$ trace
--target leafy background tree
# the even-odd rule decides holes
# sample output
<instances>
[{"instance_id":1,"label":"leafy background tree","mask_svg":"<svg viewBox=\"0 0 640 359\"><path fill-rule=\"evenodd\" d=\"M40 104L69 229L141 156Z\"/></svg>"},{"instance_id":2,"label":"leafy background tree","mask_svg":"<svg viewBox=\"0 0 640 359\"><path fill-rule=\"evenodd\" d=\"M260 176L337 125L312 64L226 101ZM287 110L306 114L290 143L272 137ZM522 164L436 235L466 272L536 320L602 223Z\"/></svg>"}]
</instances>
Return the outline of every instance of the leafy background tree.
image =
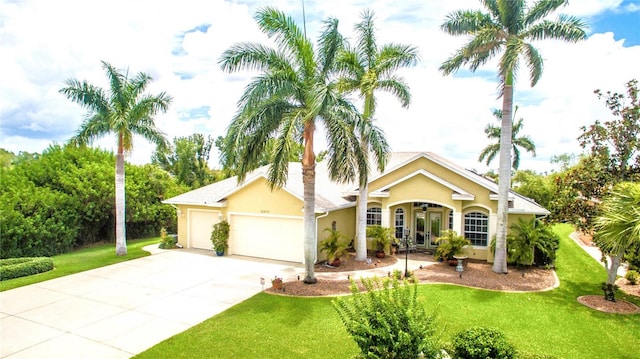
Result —
<instances>
[{"instance_id":1,"label":"leafy background tree","mask_svg":"<svg viewBox=\"0 0 640 359\"><path fill-rule=\"evenodd\" d=\"M117 145L115 179L116 224L115 228L116 236L116 255L126 255L125 194L125 153L131 151L133 147L133 136L138 135L155 144L162 147L166 146L166 140L163 133L155 126L154 117L158 113L167 111L172 98L163 92L157 95L144 94L152 79L149 75L141 72L132 78L128 78L128 70L124 72L118 70L109 63L102 61L102 65L110 84L109 92L86 81L80 81L73 78L66 81L67 86L58 91L69 99L87 109L86 117L77 133L70 141L74 144L83 145L108 134L117 134Z\"/></svg>"},{"instance_id":2,"label":"leafy background tree","mask_svg":"<svg viewBox=\"0 0 640 359\"><path fill-rule=\"evenodd\" d=\"M558 39L568 42L576 42L586 38L585 26L581 19L569 16L561 15L554 21L545 18L562 6L566 5L568 1L548 0L535 1L528 6L526 0L485 0L481 2L486 12L478 10L462 10L450 13L440 29L453 36L470 36L470 40L451 57L442 64L440 69L447 76L466 65L473 72L501 52L498 68L498 86L500 95L503 99L500 143L498 219L496 238L496 252L493 268L494 272L507 273L507 261L506 232L511 170L511 142L513 95L515 82L522 59L529 71L530 83L534 87L541 77L543 68L543 57L529 41L552 39Z\"/></svg>"},{"instance_id":3,"label":"leafy background tree","mask_svg":"<svg viewBox=\"0 0 640 359\"><path fill-rule=\"evenodd\" d=\"M535 144L530 137L525 135L518 137L519 132L523 127L524 118L520 118L512 124L511 140L513 151L513 158L512 167L515 171L519 168L520 162L520 150L521 148L530 153L531 153L534 158L536 155L536 149ZM496 140L496 143L490 144L482 150L478 160L480 163L486 159L486 166L499 154L500 146L501 127L490 123L486 126L484 131L488 138L492 140ZM501 121L502 117L502 110L498 109L494 109L493 114L498 121ZM515 109L512 115L515 117L519 106L515 106Z\"/></svg>"},{"instance_id":4,"label":"leafy background tree","mask_svg":"<svg viewBox=\"0 0 640 359\"><path fill-rule=\"evenodd\" d=\"M214 143L213 137L196 133L189 136L181 137L177 137L173 139L173 145L166 148L157 148L152 155L151 159L152 163L159 165L161 168L175 176L178 182L187 186L193 189L215 182L216 178L215 172L209 168L208 163L211 149Z\"/></svg>"},{"instance_id":5,"label":"leafy background tree","mask_svg":"<svg viewBox=\"0 0 640 359\"><path fill-rule=\"evenodd\" d=\"M302 142L305 147L301 159L304 207L303 212L304 223L305 283L311 284L317 282L314 271L317 254L315 210L315 170L316 160L314 146L316 126L323 125L327 138L327 164L331 179L337 181L349 181L355 177L356 157L361 156L359 143L353 132L359 116L352 104L340 93L332 80L336 57L344 47L344 40L338 31L338 21L334 19L325 20L316 49L292 18L273 8L268 7L258 11L255 18L261 30L275 41L276 49L256 43L237 43L224 52L219 62L224 71L257 70L262 71L246 88L239 102L239 108L229 127L225 142L224 159L230 163L234 163L239 180L243 180L248 173L260 166L260 162L272 139L274 143L268 174L268 180L274 188L282 186L288 177L289 161L296 145Z\"/></svg>"},{"instance_id":6,"label":"leafy background tree","mask_svg":"<svg viewBox=\"0 0 640 359\"><path fill-rule=\"evenodd\" d=\"M638 98L638 84L636 79L626 83L626 95L609 91L605 94L600 90L594 91L599 99L603 99L613 115L613 119L603 122L597 121L591 126L582 128L583 134L579 137L580 145L587 151L576 166L572 167L557 179L556 190L551 206L555 220L570 222L586 233L592 233L594 220L599 214L599 202L615 184L625 181L640 181L640 102Z\"/></svg>"},{"instance_id":7,"label":"leafy background tree","mask_svg":"<svg viewBox=\"0 0 640 359\"><path fill-rule=\"evenodd\" d=\"M358 128L361 151L365 156L358 162L359 188L357 223L356 260L364 261L367 257L366 238L366 217L368 198L368 177L370 170L369 157L373 159L379 171L384 171L390 149L382 130L374 125L374 117L377 105L375 92L382 91L390 93L400 101L403 107L408 107L411 99L409 88L404 79L396 74L399 69L414 65L418 59L418 54L416 48L409 45L391 43L378 46L375 35L374 16L372 11L367 10L362 13L362 21L355 25L356 37L356 45L352 48L348 48L338 56L337 64L342 76L337 83L341 91L356 92L363 101L362 119L366 125Z\"/></svg>"},{"instance_id":8,"label":"leafy background tree","mask_svg":"<svg viewBox=\"0 0 640 359\"><path fill-rule=\"evenodd\" d=\"M219 161L222 167L223 176L226 177L237 175L236 164L226 155L227 151L226 144L232 142L234 139L228 139L220 135L215 141L215 145L221 155ZM268 139L264 150L257 159L258 167L270 164L272 160L272 155L277 151L275 147L277 143L275 138ZM304 146L301 142L291 143L292 148L289 154L288 162L300 162L304 151ZM316 162L321 162L326 155L327 151L320 151L316 156Z\"/></svg>"},{"instance_id":9,"label":"leafy background tree","mask_svg":"<svg viewBox=\"0 0 640 359\"><path fill-rule=\"evenodd\" d=\"M0 220L0 245L2 258L28 256L49 256L66 252L76 247L98 242L114 240L113 228L115 219L114 197L114 154L97 148L52 145L41 154L17 162L10 168L0 168L0 208L4 209ZM176 228L175 212L171 207L161 203L162 200L184 192L189 189L180 185L167 173L153 165L127 165L128 178L127 199L129 209L126 223L132 236L156 235L162 226L173 232Z\"/></svg>"}]
</instances>

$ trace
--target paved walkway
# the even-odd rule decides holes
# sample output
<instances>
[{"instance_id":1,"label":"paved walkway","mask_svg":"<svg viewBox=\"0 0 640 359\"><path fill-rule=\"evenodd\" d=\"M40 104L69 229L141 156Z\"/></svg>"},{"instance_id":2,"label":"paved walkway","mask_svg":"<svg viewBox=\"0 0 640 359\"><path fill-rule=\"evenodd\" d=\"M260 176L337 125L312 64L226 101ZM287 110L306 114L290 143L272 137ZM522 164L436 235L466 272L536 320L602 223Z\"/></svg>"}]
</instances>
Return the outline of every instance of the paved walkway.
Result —
<instances>
[{"instance_id":1,"label":"paved walkway","mask_svg":"<svg viewBox=\"0 0 640 359\"><path fill-rule=\"evenodd\" d=\"M304 271L301 265L286 262L260 261L198 254L180 250L163 251L154 246L144 248L153 252L150 256L18 288L0 293L0 357L13 359L22 358L128 358L215 315L261 291L260 277L269 278L276 275L288 277Z\"/></svg>"},{"instance_id":2,"label":"paved walkway","mask_svg":"<svg viewBox=\"0 0 640 359\"><path fill-rule=\"evenodd\" d=\"M0 358L129 358L249 298L271 285L270 279L277 275L288 282L304 275L304 265L287 262L280 262L235 256L216 257L209 251L185 250L161 250L153 245L144 248L153 255L10 290L0 293ZM404 260L399 260L395 266L359 272L315 273L318 278L345 279L348 275L356 278L375 275L386 276L389 270L397 269L404 270ZM409 261L409 267L414 269L424 262ZM265 278L265 288L261 283L260 278Z\"/></svg>"},{"instance_id":3,"label":"paved walkway","mask_svg":"<svg viewBox=\"0 0 640 359\"><path fill-rule=\"evenodd\" d=\"M570 238L577 244L582 248L599 263L606 268L605 264L601 261L602 253L598 247L594 245L588 245L579 239L579 235L576 231L570 234ZM623 262L618 269L618 275L624 277L626 273L627 268L627 264Z\"/></svg>"}]
</instances>

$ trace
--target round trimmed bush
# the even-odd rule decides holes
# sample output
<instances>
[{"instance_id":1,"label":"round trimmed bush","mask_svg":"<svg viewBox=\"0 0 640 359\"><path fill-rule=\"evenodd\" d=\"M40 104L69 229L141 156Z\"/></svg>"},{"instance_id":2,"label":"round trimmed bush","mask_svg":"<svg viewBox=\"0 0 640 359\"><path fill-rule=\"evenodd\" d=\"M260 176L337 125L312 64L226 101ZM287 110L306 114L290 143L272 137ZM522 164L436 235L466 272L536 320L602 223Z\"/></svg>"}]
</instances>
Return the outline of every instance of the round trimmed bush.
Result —
<instances>
[{"instance_id":1,"label":"round trimmed bush","mask_svg":"<svg viewBox=\"0 0 640 359\"><path fill-rule=\"evenodd\" d=\"M636 285L640 280L640 275L637 271L633 270L628 270L625 276L625 277L629 282L632 285Z\"/></svg>"},{"instance_id":2,"label":"round trimmed bush","mask_svg":"<svg viewBox=\"0 0 640 359\"><path fill-rule=\"evenodd\" d=\"M516 358L516 351L512 344L509 343L503 333L497 329L484 327L472 327L456 334L453 338L454 358L465 359L511 359Z\"/></svg>"}]
</instances>

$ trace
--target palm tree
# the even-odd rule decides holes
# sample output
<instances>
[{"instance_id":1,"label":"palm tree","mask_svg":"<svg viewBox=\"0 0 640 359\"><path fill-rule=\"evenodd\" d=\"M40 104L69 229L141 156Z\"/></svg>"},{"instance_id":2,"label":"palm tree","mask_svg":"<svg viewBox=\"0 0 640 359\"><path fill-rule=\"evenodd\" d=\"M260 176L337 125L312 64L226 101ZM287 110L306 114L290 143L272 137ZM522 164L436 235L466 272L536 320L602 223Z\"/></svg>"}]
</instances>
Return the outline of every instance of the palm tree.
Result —
<instances>
[{"instance_id":1,"label":"palm tree","mask_svg":"<svg viewBox=\"0 0 640 359\"><path fill-rule=\"evenodd\" d=\"M535 145L532 139L528 136L517 137L523 126L523 118L519 118L512 126L511 138L513 154L513 161L512 166L514 170L518 169L520 161L520 151L519 147L531 153L535 158ZM497 140L497 143L489 145L483 149L479 157L478 161L481 162L486 159L487 166L495 157L499 153L500 145L500 141L501 127L490 124L487 124L484 131L489 139ZM494 109L493 114L499 122L502 118L502 110L498 109ZM515 106L513 113L513 117L515 117L519 106Z\"/></svg>"},{"instance_id":2,"label":"palm tree","mask_svg":"<svg viewBox=\"0 0 640 359\"><path fill-rule=\"evenodd\" d=\"M441 65L440 69L447 76L467 64L472 72L501 52L498 71L499 92L503 99L500 147L498 218L496 238L496 254L494 260L493 271L499 273L507 273L506 234L508 207L508 193L510 188L512 111L513 103L513 87L522 56L529 73L531 86L535 86L542 74L543 58L529 40L559 39L569 42L576 42L586 38L583 21L575 17L560 15L555 21L545 20L548 15L567 4L567 0L537 0L528 7L525 0L481 0L488 13L477 10L459 10L448 15L446 20L441 26L442 30L453 36L468 35L472 37L467 43Z\"/></svg>"},{"instance_id":3,"label":"palm tree","mask_svg":"<svg viewBox=\"0 0 640 359\"><path fill-rule=\"evenodd\" d=\"M606 284L614 285L618 269L626 250L631 247L640 244L640 183L634 182L621 182L614 187L610 195L604 198L602 203L600 216L596 217L594 239L604 254L608 254L611 260L607 268L608 272L608 276Z\"/></svg>"},{"instance_id":4,"label":"palm tree","mask_svg":"<svg viewBox=\"0 0 640 359\"><path fill-rule=\"evenodd\" d=\"M268 7L258 11L255 17L261 30L276 41L277 49L254 43L239 43L226 50L219 61L223 70L231 72L247 69L256 69L262 71L246 88L239 102L239 111L232 120L225 138L224 156L229 163L235 163L239 181L243 180L249 172L258 167L264 151L268 149L270 139L276 139L270 157L272 163L268 171L268 178L273 188L282 186L288 178L288 162L299 141L305 142L302 157L302 176L304 192L304 223L305 283L312 284L317 282L314 271L317 254L315 212L315 167L316 161L313 144L316 125L323 124L327 134L329 172L332 180L347 181L354 179L359 144L353 130L360 120L356 108L337 91L336 84L330 81L335 65L336 56L344 47L344 40L338 31L338 20L327 19L319 38L317 51L292 18L275 9Z\"/></svg>"},{"instance_id":5,"label":"palm tree","mask_svg":"<svg viewBox=\"0 0 640 359\"><path fill-rule=\"evenodd\" d=\"M127 255L125 220L125 178L124 155L133 149L133 135L139 135L158 146L165 147L168 143L163 133L155 126L154 117L158 113L167 111L172 100L165 92L155 95L150 95L143 93L152 79L148 74L140 72L133 78L128 78L128 71L124 73L120 72L107 62L102 61L102 66L105 71L110 83L110 90L106 91L86 81L80 81L74 78L66 80L67 87L62 88L59 92L88 110L84 121L71 142L78 145L84 145L98 138L112 133L117 136L117 147L115 177L116 234L116 255Z\"/></svg>"},{"instance_id":6,"label":"palm tree","mask_svg":"<svg viewBox=\"0 0 640 359\"><path fill-rule=\"evenodd\" d=\"M378 47L376 43L374 23L373 19L374 13L368 10L362 13L362 21L355 25L357 37L356 46L341 53L338 59L338 65L344 77L340 79L338 83L340 90L348 92L357 92L364 103L362 115L363 120L372 131L366 131L366 127L361 127L359 133L362 153L367 154L363 161L359 161L359 193L356 254L356 260L365 260L367 256L366 243L366 219L368 192L368 179L369 169L368 154L372 152L379 171L383 171L390 150L382 131L373 125L376 103L374 92L378 89L393 94L401 103L403 107L408 107L411 99L411 95L408 87L402 78L394 75L398 69L415 64L418 58L417 50L411 46L399 44L388 44Z\"/></svg>"}]
</instances>

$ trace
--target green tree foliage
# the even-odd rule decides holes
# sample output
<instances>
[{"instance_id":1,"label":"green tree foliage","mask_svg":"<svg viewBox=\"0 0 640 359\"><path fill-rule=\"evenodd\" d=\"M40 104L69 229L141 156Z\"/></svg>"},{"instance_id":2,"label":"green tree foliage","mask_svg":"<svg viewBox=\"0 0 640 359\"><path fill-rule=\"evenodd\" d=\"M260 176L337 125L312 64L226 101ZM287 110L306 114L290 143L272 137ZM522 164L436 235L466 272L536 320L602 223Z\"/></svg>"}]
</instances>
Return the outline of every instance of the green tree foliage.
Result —
<instances>
[{"instance_id":1,"label":"green tree foliage","mask_svg":"<svg viewBox=\"0 0 640 359\"><path fill-rule=\"evenodd\" d=\"M215 141L215 145L221 155L219 160L225 177L237 175L236 167L237 163L233 161L228 156L227 144L229 140L222 136L218 136ZM273 138L268 139L264 149L257 160L258 167L270 164L275 150L276 140ZM304 145L301 143L293 143L291 152L288 159L289 162L300 162L304 151ZM316 162L321 162L326 155L327 151L321 151L316 157Z\"/></svg>"},{"instance_id":2,"label":"green tree foliage","mask_svg":"<svg viewBox=\"0 0 640 359\"><path fill-rule=\"evenodd\" d=\"M520 160L520 150L521 148L530 153L535 157L536 155L535 151L536 147L532 139L526 135L518 137L519 132L523 127L524 118L519 118L517 121L513 122L512 127L511 137L513 157L512 167L515 171L519 168ZM479 163L486 159L486 166L499 154L500 148L501 127L490 123L486 126L484 131L488 138L497 142L489 145L483 149L478 159ZM493 114L496 119L500 122L502 118L502 110L498 109L494 109ZM515 117L519 106L515 106L513 113L513 117Z\"/></svg>"},{"instance_id":3,"label":"green tree foliage","mask_svg":"<svg viewBox=\"0 0 640 359\"><path fill-rule=\"evenodd\" d=\"M15 158L16 157L14 153L6 150L2 148L0 148L0 168L6 168L11 166Z\"/></svg>"},{"instance_id":4,"label":"green tree foliage","mask_svg":"<svg viewBox=\"0 0 640 359\"><path fill-rule=\"evenodd\" d=\"M135 238L159 234L160 229L164 226L169 232L176 233L176 225L175 208L160 202L164 200L188 191L188 187L178 184L167 172L152 164L144 165L127 165L127 185L126 189L127 207L127 232Z\"/></svg>"},{"instance_id":5,"label":"green tree foliage","mask_svg":"<svg viewBox=\"0 0 640 359\"><path fill-rule=\"evenodd\" d=\"M417 284L401 283L396 279L362 278L361 281L367 292L362 294L353 280L351 286L352 296L336 299L333 304L347 330L360 349L362 358L381 359L399 359L403 358L410 359L418 358L421 352L425 358L436 358L439 354L438 344L435 337L435 320L433 314L427 314L424 304L417 300Z\"/></svg>"},{"instance_id":6,"label":"green tree foliage","mask_svg":"<svg viewBox=\"0 0 640 359\"><path fill-rule=\"evenodd\" d=\"M93 148L52 145L40 155L17 162L11 169L1 169L0 206L4 211L0 219L0 239L2 258L28 256L49 256L65 252L76 246L113 239L114 213L114 158L112 153ZM163 226L175 230L175 211L169 206L162 204L161 200L183 193L187 188L178 185L167 173L152 165L138 166L128 165L129 176L127 190L128 205L131 209L128 213L127 223L134 235L155 234Z\"/></svg>"},{"instance_id":7,"label":"green tree foliage","mask_svg":"<svg viewBox=\"0 0 640 359\"><path fill-rule=\"evenodd\" d=\"M206 136L196 133L187 137L174 137L172 146L157 148L152 155L152 163L159 165L161 168L175 176L178 182L193 189L215 182L216 178L208 166L208 162L214 141L211 136Z\"/></svg>"},{"instance_id":8,"label":"green tree foliage","mask_svg":"<svg viewBox=\"0 0 640 359\"><path fill-rule=\"evenodd\" d=\"M599 99L604 99L606 106L612 111L614 118L604 122L597 121L591 126L582 128L583 133L579 138L580 144L583 148L588 150L587 155L582 157L577 165L573 167L557 179L556 190L552 204L552 210L554 219L573 223L584 232L592 232L595 219L599 212L599 204L602 198L608 194L610 189L618 183L625 181L640 181L640 102L638 96L638 80L632 80L626 83L627 95L609 92L605 94L598 90L594 91Z\"/></svg>"},{"instance_id":9,"label":"green tree foliage","mask_svg":"<svg viewBox=\"0 0 640 359\"><path fill-rule=\"evenodd\" d=\"M510 232L508 236L508 258L509 262L521 266L529 266L534 264L541 265L548 265L554 263L556 256L556 252L559 247L559 238L548 225L539 220L534 218L527 220L520 218L518 221L510 226Z\"/></svg>"},{"instance_id":10,"label":"green tree foliage","mask_svg":"<svg viewBox=\"0 0 640 359\"><path fill-rule=\"evenodd\" d=\"M548 20L549 16L568 2L560 0L538 0L531 3L524 0L482 0L482 10L461 10L452 12L441 26L442 31L454 36L469 36L469 41L441 65L439 70L448 75L467 65L472 72L498 55L498 89L503 100L499 157L501 161L499 165L496 255L492 271L499 273L507 273L506 237L507 229L508 200L511 176L512 126L512 116L514 87L519 69L524 62L529 73L530 85L534 87L541 77L543 70L543 57L533 45L532 41L548 39L556 39L568 42L576 42L586 38L585 25L581 19L560 14L556 20Z\"/></svg>"},{"instance_id":11,"label":"green tree foliage","mask_svg":"<svg viewBox=\"0 0 640 359\"><path fill-rule=\"evenodd\" d=\"M516 192L533 200L542 206L548 209L549 208L555 192L555 179L557 176L553 174L549 175L542 175L530 170L520 170L515 172L513 179L513 187Z\"/></svg>"}]
</instances>

